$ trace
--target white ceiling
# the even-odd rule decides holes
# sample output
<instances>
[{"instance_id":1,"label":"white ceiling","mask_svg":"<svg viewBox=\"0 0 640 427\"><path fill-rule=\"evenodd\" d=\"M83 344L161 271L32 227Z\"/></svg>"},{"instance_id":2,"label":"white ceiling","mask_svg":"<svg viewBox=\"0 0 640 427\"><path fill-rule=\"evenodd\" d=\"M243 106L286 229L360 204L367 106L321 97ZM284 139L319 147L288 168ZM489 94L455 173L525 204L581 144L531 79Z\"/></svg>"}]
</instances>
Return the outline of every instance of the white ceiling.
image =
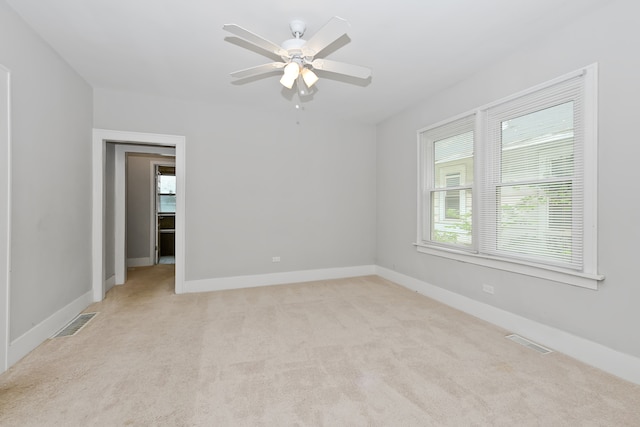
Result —
<instances>
[{"instance_id":1,"label":"white ceiling","mask_svg":"<svg viewBox=\"0 0 640 427\"><path fill-rule=\"evenodd\" d=\"M346 119L375 123L474 73L478 69L537 37L544 37L555 28L609 0L399 0L374 2L370 0L251 0L237 1L203 0L6 0L91 86L218 103L245 105L275 109L293 108L292 92L282 88L276 75L239 82L229 76L229 72L273 61L221 29L224 23L236 23L278 44L291 37L288 22L296 17L307 22L307 39L334 15L347 19L351 25L348 36L326 50L327 58L373 68L373 78L363 85L318 72L321 78L312 100L303 104L307 112L338 114Z\"/></svg>"}]
</instances>

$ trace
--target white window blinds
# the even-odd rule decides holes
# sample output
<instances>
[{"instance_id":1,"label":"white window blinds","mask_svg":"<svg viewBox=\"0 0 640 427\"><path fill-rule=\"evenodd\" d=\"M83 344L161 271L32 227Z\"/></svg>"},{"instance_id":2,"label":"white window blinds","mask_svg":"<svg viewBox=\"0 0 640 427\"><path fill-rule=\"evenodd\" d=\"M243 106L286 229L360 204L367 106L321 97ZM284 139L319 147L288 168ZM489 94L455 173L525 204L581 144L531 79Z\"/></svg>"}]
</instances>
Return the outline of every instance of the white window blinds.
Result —
<instances>
[{"instance_id":1,"label":"white window blinds","mask_svg":"<svg viewBox=\"0 0 640 427\"><path fill-rule=\"evenodd\" d=\"M479 251L483 253L578 270L583 268L584 135L583 128L583 76L580 75L518 98L510 100L486 109L486 131L482 162L484 166L479 196Z\"/></svg>"}]
</instances>

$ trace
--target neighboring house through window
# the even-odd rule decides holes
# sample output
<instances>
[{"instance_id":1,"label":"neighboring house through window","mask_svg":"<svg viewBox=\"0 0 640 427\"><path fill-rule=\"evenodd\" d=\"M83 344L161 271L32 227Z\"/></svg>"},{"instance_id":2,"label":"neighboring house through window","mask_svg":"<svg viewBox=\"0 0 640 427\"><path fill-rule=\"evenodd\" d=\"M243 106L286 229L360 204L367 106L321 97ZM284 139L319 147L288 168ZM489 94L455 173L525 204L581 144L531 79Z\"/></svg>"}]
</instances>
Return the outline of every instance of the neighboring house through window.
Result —
<instances>
[{"instance_id":1,"label":"neighboring house through window","mask_svg":"<svg viewBox=\"0 0 640 427\"><path fill-rule=\"evenodd\" d=\"M445 212L445 219L460 219L460 209L461 205L460 198L461 193L460 190L447 190L445 196L445 202L444 206ZM446 175L446 188L454 187L458 187L461 183L460 178L460 173L451 173Z\"/></svg>"}]
</instances>

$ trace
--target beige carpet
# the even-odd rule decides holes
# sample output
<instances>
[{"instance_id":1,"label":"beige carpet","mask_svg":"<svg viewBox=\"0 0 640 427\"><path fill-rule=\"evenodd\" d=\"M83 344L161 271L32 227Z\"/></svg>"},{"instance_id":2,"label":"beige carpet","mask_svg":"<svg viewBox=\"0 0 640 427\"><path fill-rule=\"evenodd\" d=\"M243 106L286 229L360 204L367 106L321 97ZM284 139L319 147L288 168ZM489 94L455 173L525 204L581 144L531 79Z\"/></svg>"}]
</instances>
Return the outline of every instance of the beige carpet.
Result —
<instances>
[{"instance_id":1,"label":"beige carpet","mask_svg":"<svg viewBox=\"0 0 640 427\"><path fill-rule=\"evenodd\" d=\"M640 426L640 388L557 353L543 355L505 339L507 332L377 277L366 277L201 294L173 295L173 265L131 270L127 285L110 290L105 300L85 310L101 312L75 336L48 340L0 377L0 424L4 426L118 426L122 425L219 426L501 426Z\"/></svg>"}]
</instances>

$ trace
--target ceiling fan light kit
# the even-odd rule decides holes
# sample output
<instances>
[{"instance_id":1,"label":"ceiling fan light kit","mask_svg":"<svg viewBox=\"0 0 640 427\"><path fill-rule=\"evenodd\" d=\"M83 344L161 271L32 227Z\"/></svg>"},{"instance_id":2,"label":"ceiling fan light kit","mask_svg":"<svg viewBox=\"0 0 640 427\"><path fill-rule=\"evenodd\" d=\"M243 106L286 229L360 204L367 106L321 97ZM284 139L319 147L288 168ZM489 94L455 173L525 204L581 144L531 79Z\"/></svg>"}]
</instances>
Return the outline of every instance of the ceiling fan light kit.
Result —
<instances>
[{"instance_id":1,"label":"ceiling fan light kit","mask_svg":"<svg viewBox=\"0 0 640 427\"><path fill-rule=\"evenodd\" d=\"M294 83L298 77L300 73L300 65L295 62L291 62L284 67L284 73L281 79L280 78L280 82L285 88L291 89Z\"/></svg>"},{"instance_id":2,"label":"ceiling fan light kit","mask_svg":"<svg viewBox=\"0 0 640 427\"><path fill-rule=\"evenodd\" d=\"M301 72L302 77L307 87L311 88L319 79L318 77L311 69L307 68L303 68Z\"/></svg>"},{"instance_id":3,"label":"ceiling fan light kit","mask_svg":"<svg viewBox=\"0 0 640 427\"><path fill-rule=\"evenodd\" d=\"M290 22L290 28L294 38L284 41L280 46L235 24L225 24L223 29L268 52L280 56L283 62L274 62L232 72L231 76L238 78L246 78L268 73L283 68L283 74L280 80L281 85L291 90L297 80L300 94L306 94L302 82L310 89L319 79L312 69L363 79L371 78L371 72L369 68L315 57L323 51L323 50L345 34L349 26L348 21L335 16L308 40L301 39L306 30L306 24L300 20L294 20Z\"/></svg>"}]
</instances>

